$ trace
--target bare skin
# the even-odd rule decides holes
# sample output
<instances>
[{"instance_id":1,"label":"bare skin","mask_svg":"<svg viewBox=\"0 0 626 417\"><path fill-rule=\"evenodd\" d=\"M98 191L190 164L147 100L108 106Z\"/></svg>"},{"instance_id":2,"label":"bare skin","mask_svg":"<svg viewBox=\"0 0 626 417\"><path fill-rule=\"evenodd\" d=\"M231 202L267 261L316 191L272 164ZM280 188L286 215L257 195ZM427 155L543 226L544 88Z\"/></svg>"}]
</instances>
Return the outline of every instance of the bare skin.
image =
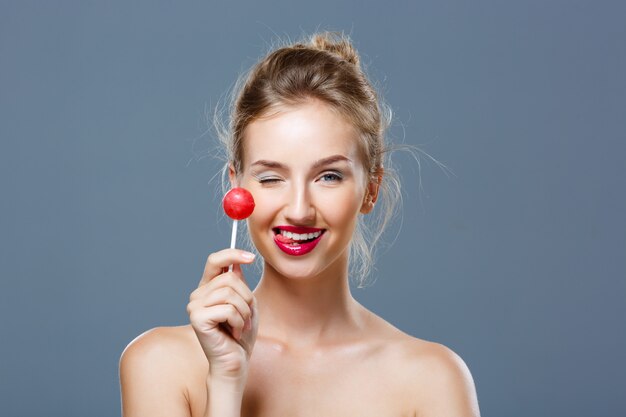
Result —
<instances>
[{"instance_id":1,"label":"bare skin","mask_svg":"<svg viewBox=\"0 0 626 417\"><path fill-rule=\"evenodd\" d=\"M361 307L367 324L362 332L368 336L360 340L306 351L292 348L259 332L249 366L249 373L244 392L241 416L249 417L276 416L394 416L479 416L471 375L461 360L451 351L442 345L418 339L403 333L379 317ZM154 357L152 364L159 367L150 384L159 384L169 395L154 395L155 410L150 415L203 417L206 408L207 398L206 388L209 365L195 334L190 325L174 327L160 327L143 334L133 347L137 353ZM454 410L466 410L461 414L446 413L446 408L455 406ZM165 406L173 403L179 406L167 413L163 412ZM147 415L134 412L131 405L123 415Z\"/></svg>"},{"instance_id":2,"label":"bare skin","mask_svg":"<svg viewBox=\"0 0 626 417\"><path fill-rule=\"evenodd\" d=\"M191 325L156 328L139 336L125 350L119 363L124 417L147 416L189 417L224 416L371 416L478 417L479 411L472 377L463 360L445 346L409 336L360 305L351 295L348 283L348 248L357 217L372 211L378 192L375 179L368 178L359 159L359 149L351 126L320 102L314 102L250 124L246 136L244 171L237 176L231 168L231 183L250 189L258 206L247 222L252 241L263 256L264 268L260 282L252 293L240 264L250 263L241 250L229 249L211 253L197 289L191 294L188 309ZM307 255L294 256L281 252L274 241L277 225L322 228L325 232L319 244ZM232 273L224 272L229 264L237 265Z\"/></svg>"}]
</instances>

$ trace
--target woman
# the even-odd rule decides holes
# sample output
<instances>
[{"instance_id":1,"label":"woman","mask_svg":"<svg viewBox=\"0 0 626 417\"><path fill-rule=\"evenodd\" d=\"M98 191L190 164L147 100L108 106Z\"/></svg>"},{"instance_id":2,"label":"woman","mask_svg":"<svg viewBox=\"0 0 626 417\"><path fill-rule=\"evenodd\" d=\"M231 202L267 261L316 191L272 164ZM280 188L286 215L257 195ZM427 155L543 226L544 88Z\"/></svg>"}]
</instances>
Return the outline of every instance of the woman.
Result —
<instances>
[{"instance_id":1,"label":"woman","mask_svg":"<svg viewBox=\"0 0 626 417\"><path fill-rule=\"evenodd\" d=\"M254 254L238 249L224 249L209 255L199 286L191 295L187 308L191 325L155 328L137 337L125 350L119 363L124 417L148 416L361 416L479 416L473 379L462 359L445 346L408 336L358 303L349 293L349 261L360 260L360 274L367 270L373 242L382 229L376 231L370 241L365 241L361 221L385 195L393 178L384 169L386 124L375 91L361 70L357 53L345 36L321 32L306 42L275 49L253 68L237 95L231 115L231 131L226 136L229 155L228 172L231 186L247 188L255 198L256 208L247 221L249 234L263 261L263 274L254 292L248 287L241 266L253 262ZM383 217L393 212L388 208Z\"/></svg>"}]
</instances>

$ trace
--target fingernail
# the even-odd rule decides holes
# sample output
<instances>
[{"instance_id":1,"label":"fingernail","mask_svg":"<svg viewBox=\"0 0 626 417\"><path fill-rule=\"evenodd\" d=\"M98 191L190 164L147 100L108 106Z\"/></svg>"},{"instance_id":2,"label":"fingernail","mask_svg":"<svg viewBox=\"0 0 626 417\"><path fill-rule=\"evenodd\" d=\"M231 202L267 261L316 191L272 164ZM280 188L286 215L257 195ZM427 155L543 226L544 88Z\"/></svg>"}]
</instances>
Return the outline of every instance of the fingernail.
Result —
<instances>
[{"instance_id":1,"label":"fingernail","mask_svg":"<svg viewBox=\"0 0 626 417\"><path fill-rule=\"evenodd\" d=\"M244 259L248 259L251 260L255 258L255 254L248 252L244 251L243 253L242 251L242 256Z\"/></svg>"}]
</instances>

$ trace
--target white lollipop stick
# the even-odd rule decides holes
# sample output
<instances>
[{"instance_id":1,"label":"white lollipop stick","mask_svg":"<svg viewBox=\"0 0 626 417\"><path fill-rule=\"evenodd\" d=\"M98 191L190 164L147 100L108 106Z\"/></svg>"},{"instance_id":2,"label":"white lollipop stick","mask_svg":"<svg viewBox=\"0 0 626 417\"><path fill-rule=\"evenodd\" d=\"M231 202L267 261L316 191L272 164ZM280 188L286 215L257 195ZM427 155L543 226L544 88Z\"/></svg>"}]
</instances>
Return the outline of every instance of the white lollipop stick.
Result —
<instances>
[{"instance_id":1,"label":"white lollipop stick","mask_svg":"<svg viewBox=\"0 0 626 417\"><path fill-rule=\"evenodd\" d=\"M233 249L235 248L238 224L238 220L233 220L232 230L231 239L231 243L230 248ZM233 267L232 263L229 267L228 271L231 272L233 271Z\"/></svg>"}]
</instances>

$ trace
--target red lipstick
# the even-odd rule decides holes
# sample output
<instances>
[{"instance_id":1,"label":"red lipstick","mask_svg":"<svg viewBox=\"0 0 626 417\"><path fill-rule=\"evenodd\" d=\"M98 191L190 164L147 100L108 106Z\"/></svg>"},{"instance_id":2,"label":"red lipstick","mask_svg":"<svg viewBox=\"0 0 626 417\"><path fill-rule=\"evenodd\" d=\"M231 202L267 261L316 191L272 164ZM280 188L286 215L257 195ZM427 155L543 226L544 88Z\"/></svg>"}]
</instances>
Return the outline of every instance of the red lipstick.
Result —
<instances>
[{"instance_id":1,"label":"red lipstick","mask_svg":"<svg viewBox=\"0 0 626 417\"><path fill-rule=\"evenodd\" d=\"M275 234L274 241L278 248L288 255L295 256L302 256L312 251L320 241L326 229L285 225L274 228ZM305 234L310 234L313 233L319 233L319 235L310 239L300 239L301 235L298 239L294 239L290 234L296 234L300 235ZM290 233L286 236L280 232L281 230Z\"/></svg>"}]
</instances>

